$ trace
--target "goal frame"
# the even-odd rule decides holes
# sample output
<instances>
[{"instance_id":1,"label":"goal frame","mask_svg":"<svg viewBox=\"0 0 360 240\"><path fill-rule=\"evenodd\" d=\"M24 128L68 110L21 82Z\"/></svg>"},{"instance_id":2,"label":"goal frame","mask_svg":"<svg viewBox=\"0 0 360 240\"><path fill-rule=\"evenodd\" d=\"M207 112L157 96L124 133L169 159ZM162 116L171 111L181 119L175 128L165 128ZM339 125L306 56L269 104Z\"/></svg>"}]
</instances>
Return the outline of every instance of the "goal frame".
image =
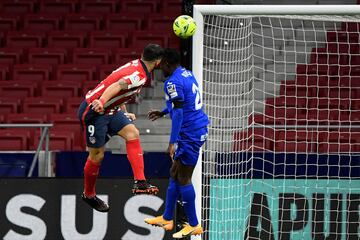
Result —
<instances>
[{"instance_id":1,"label":"goal frame","mask_svg":"<svg viewBox=\"0 0 360 240\"><path fill-rule=\"evenodd\" d=\"M204 34L203 15L211 14L214 15L251 15L255 16L278 15L360 15L360 5L193 5L193 17L198 26L193 37L192 52L192 70L198 82L201 93L202 95L203 85L203 38ZM202 151L200 151L199 159L195 168L192 179L196 193L196 205L197 215L200 221L202 220L202 202Z\"/></svg>"}]
</instances>

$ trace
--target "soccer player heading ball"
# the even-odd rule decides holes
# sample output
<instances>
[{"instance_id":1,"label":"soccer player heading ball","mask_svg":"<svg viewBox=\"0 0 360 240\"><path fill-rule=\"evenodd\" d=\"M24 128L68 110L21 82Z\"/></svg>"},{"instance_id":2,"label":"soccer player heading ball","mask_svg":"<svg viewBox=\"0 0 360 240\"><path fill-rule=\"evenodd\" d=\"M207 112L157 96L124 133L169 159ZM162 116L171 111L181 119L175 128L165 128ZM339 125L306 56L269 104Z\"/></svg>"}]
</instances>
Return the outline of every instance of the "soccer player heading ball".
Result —
<instances>
[{"instance_id":1,"label":"soccer player heading ball","mask_svg":"<svg viewBox=\"0 0 360 240\"><path fill-rule=\"evenodd\" d=\"M199 150L206 140L208 131L206 126L210 123L207 116L202 110L202 102L198 84L191 71L185 69L180 66L180 55L175 49L165 49L164 53L160 66L164 74L168 78L165 82L164 90L166 94L166 102L167 108L162 111L154 110L149 112L149 119L153 121L169 113L172 121L171 135L168 150L173 161L170 173L171 175L166 197L165 211L163 215L155 218L145 219L145 222L152 225L162 227L166 230L172 230L174 225L173 220L174 211L177 200L181 196L185 212L188 218L189 223L185 225L183 229L173 235L173 238L183 238L192 235L197 235L203 232L196 215L195 204L195 193L193 185L191 181L192 175L199 156ZM177 144L177 150L173 144Z\"/></svg>"},{"instance_id":2,"label":"soccer player heading ball","mask_svg":"<svg viewBox=\"0 0 360 240\"><path fill-rule=\"evenodd\" d=\"M109 206L96 196L95 188L96 182L99 172L100 165L104 157L105 145L110 136L119 135L126 141L126 145L127 155L133 171L135 182L132 190L134 194L140 193L153 194L158 194L158 188L149 184L146 180L144 173L143 152L140 143L138 130L132 122L135 118L135 115L126 111L125 103L140 92L146 81L150 81L150 74L160 62L163 54L163 50L159 45L153 44L149 44L144 49L141 59L134 60L120 67L111 73L107 78L102 81L92 90L87 93L85 99L81 104L79 108L78 115L85 133L89 155L84 168L84 191L81 198L93 208L101 212L108 212Z\"/></svg>"}]
</instances>

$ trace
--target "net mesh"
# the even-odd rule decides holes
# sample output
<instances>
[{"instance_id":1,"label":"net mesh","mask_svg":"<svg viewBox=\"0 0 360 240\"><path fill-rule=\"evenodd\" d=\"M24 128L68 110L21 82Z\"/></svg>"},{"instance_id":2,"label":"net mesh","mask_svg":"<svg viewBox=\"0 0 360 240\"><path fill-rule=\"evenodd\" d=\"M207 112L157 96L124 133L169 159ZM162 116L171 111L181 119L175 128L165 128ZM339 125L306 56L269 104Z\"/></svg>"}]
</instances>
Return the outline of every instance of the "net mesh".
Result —
<instances>
[{"instance_id":1,"label":"net mesh","mask_svg":"<svg viewBox=\"0 0 360 240\"><path fill-rule=\"evenodd\" d=\"M203 186L202 207L203 224L205 228L204 239L224 239L228 240L251 239L359 239L360 169L360 46L359 42L360 16L240 16L204 15L203 97L205 110L210 119L209 138L204 148L202 182Z\"/></svg>"}]
</instances>

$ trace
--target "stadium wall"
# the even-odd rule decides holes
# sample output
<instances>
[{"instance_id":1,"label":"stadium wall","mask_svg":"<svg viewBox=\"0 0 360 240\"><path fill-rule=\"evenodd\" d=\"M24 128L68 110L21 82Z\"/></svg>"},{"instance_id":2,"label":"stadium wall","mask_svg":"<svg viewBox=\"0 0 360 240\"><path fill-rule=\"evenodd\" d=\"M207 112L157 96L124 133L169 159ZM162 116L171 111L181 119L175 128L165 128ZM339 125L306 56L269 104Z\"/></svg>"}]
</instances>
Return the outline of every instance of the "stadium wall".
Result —
<instances>
[{"instance_id":1,"label":"stadium wall","mask_svg":"<svg viewBox=\"0 0 360 240\"><path fill-rule=\"evenodd\" d=\"M2 178L0 182L1 193L0 204L0 238L5 240L16 239L47 239L52 240L63 239L67 240L112 239L145 239L150 240L171 239L162 228L155 228L144 223L143 219L150 216L162 214L168 179L159 179L151 181L162 190L158 196L144 195L131 195L131 188L133 181L129 179L99 179L97 186L99 196L109 202L111 209L108 213L100 213L90 209L87 205L82 203L80 196L82 189L83 179L34 178L30 179L16 178L18 179Z\"/></svg>"}]
</instances>

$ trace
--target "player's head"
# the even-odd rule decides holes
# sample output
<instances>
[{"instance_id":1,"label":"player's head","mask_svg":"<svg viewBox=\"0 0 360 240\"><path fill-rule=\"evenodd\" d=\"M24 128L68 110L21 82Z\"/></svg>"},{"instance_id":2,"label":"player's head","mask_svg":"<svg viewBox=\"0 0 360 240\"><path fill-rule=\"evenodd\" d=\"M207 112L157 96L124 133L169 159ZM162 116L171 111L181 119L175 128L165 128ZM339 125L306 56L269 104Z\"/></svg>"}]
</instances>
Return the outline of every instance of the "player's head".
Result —
<instances>
[{"instance_id":1,"label":"player's head","mask_svg":"<svg viewBox=\"0 0 360 240\"><path fill-rule=\"evenodd\" d=\"M180 64L180 56L179 52L175 49L169 48L165 48L164 51L162 60L160 64L160 68L161 68L163 72L165 77L167 77L171 75Z\"/></svg>"},{"instance_id":2,"label":"player's head","mask_svg":"<svg viewBox=\"0 0 360 240\"><path fill-rule=\"evenodd\" d=\"M146 65L152 69L147 69L150 71L151 71L157 66L160 64L163 54L164 51L163 48L156 44L148 44L143 50L143 52L141 58L143 61L149 63Z\"/></svg>"}]
</instances>

